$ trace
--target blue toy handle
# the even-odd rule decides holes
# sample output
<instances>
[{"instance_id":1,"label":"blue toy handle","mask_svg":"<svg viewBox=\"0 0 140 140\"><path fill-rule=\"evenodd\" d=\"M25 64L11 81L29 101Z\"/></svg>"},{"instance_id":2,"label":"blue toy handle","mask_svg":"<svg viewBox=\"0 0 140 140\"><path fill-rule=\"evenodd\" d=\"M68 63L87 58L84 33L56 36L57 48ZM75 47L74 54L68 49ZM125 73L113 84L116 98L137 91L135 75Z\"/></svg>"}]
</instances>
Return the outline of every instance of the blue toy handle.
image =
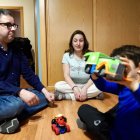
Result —
<instances>
[{"instance_id":1,"label":"blue toy handle","mask_svg":"<svg viewBox=\"0 0 140 140\"><path fill-rule=\"evenodd\" d=\"M90 72L88 73L93 74L96 70L96 65L93 64L90 69Z\"/></svg>"}]
</instances>

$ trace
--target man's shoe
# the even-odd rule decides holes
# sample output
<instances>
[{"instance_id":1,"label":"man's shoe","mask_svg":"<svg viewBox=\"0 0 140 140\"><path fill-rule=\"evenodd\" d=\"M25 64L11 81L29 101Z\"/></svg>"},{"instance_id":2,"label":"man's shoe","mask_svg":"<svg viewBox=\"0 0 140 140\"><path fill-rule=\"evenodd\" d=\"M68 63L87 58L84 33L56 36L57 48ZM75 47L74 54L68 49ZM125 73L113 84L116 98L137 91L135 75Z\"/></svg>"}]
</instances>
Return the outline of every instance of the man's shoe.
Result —
<instances>
[{"instance_id":1,"label":"man's shoe","mask_svg":"<svg viewBox=\"0 0 140 140\"><path fill-rule=\"evenodd\" d=\"M18 122L17 118L13 118L15 119L7 120L1 124L0 125L0 133L7 134L13 133L16 132L17 128L18 130L19 124L19 120Z\"/></svg>"},{"instance_id":2,"label":"man's shoe","mask_svg":"<svg viewBox=\"0 0 140 140\"><path fill-rule=\"evenodd\" d=\"M72 99L69 93L62 93L58 91L56 91L54 92L55 96L55 100L57 101L66 100L71 100Z\"/></svg>"},{"instance_id":3,"label":"man's shoe","mask_svg":"<svg viewBox=\"0 0 140 140\"><path fill-rule=\"evenodd\" d=\"M64 96L66 95L58 91L55 91L54 96L55 94L55 99L56 101L60 101L64 99L65 97Z\"/></svg>"}]
</instances>

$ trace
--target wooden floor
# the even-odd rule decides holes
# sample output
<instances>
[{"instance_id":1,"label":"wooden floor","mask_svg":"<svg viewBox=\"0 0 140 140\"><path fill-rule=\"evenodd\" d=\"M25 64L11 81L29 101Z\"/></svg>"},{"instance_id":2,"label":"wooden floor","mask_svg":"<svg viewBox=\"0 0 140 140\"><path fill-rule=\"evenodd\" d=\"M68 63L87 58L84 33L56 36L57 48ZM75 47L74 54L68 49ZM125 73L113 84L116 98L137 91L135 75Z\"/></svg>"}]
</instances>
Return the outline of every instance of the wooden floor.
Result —
<instances>
[{"instance_id":1,"label":"wooden floor","mask_svg":"<svg viewBox=\"0 0 140 140\"><path fill-rule=\"evenodd\" d=\"M90 140L91 138L82 130L77 127L76 120L78 118L77 113L77 111L80 105L85 103L93 106L96 107L103 112L107 111L108 110L114 106L118 101L117 96L105 93L105 99L102 101L94 99L81 103L82 102L70 101L71 100L59 101L55 102L55 106L52 108L49 107L41 111L22 124L21 129L20 131L14 134L9 134L11 135L5 134L0 134L0 140ZM64 114L67 119L69 126L70 124L71 132L59 135L55 135L51 128L51 120L58 114Z\"/></svg>"}]
</instances>

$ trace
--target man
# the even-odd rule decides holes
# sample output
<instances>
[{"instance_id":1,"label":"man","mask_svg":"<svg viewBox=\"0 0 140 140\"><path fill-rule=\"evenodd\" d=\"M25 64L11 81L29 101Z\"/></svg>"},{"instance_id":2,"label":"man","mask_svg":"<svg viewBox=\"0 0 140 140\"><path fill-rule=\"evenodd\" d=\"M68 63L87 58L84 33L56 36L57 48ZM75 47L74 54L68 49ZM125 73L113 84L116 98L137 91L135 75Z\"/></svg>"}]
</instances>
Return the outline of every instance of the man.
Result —
<instances>
[{"instance_id":1,"label":"man","mask_svg":"<svg viewBox=\"0 0 140 140\"><path fill-rule=\"evenodd\" d=\"M37 75L35 75L31 68L28 65L28 61L27 59L20 48L9 44L13 41L15 32L18 27L19 26L15 24L14 18L9 10L6 10L0 9L0 133L14 133L19 127L19 122L40 110L48 105L48 102L53 102L54 98L54 94L53 93L49 93L40 81ZM35 90L31 89L29 90L20 88L20 77L21 73L23 76L30 85L35 88Z\"/></svg>"}]
</instances>

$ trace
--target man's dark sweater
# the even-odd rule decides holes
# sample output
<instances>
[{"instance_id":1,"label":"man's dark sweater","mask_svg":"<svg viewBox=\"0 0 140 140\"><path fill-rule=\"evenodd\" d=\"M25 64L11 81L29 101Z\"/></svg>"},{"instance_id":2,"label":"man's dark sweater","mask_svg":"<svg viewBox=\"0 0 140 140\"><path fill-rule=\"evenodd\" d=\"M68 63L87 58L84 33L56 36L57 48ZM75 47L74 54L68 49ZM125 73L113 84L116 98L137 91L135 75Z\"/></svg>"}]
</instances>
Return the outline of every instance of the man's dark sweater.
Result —
<instances>
[{"instance_id":1,"label":"man's dark sweater","mask_svg":"<svg viewBox=\"0 0 140 140\"><path fill-rule=\"evenodd\" d=\"M20 75L22 74L23 76L29 84L35 88L36 90L41 91L43 88L44 87L40 81L37 75L35 75L31 68L32 67L29 67L27 58L26 57L23 53L20 47L8 46L8 50L6 51L3 50L1 44L0 47L0 95L7 94L17 95L17 93L21 90L20 85Z\"/></svg>"}]
</instances>

